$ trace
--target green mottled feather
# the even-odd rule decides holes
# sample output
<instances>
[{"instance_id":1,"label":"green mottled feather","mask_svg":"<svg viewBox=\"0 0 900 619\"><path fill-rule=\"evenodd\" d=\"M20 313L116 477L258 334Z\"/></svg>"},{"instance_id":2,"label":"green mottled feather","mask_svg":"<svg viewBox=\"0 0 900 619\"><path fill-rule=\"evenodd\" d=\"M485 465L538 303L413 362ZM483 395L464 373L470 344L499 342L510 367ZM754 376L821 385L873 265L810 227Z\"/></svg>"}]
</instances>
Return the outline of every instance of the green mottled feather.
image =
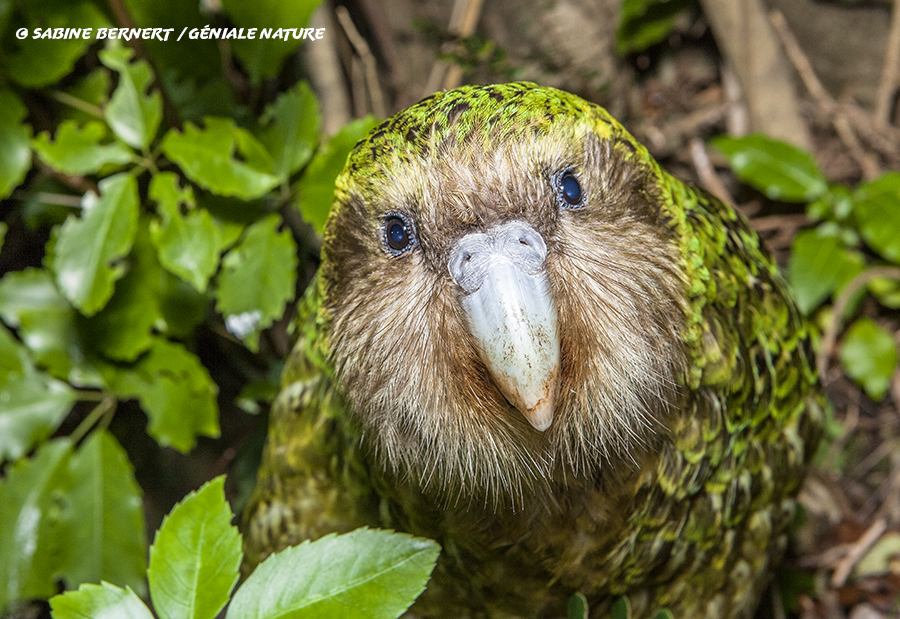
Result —
<instances>
[{"instance_id":1,"label":"green mottled feather","mask_svg":"<svg viewBox=\"0 0 900 619\"><path fill-rule=\"evenodd\" d=\"M245 515L246 570L285 545L360 526L388 527L437 539L444 549L430 585L413 610L424 616L473 617L565 616L565 600L575 591L587 595L594 616L605 617L615 596L628 595L636 617L650 617L658 607L668 607L676 617L751 617L769 572L782 553L796 494L819 436L821 398L809 348L808 327L790 299L775 264L745 220L724 203L668 175L605 110L566 93L529 84L510 84L441 92L379 125L356 146L338 183L335 208L326 230L322 269L304 299L299 316L299 338L284 373L282 391L274 405L256 493ZM507 430L469 424L446 428L446 447L415 428L383 435L379 394L383 383L421 375L419 405L428 406L433 375L416 365L447 363L447 407L477 395L477 404L496 395L469 362L465 337L453 329L444 257L455 234L491 222L499 211L534 221L568 263L618 277L611 267L583 261L592 248L570 243L603 227L612 252L632 266L622 285L636 290L628 299L657 295L660 301L647 305L646 332L634 335L666 359L644 360L656 390L644 392L639 384L627 388L654 402L633 404L613 386L578 372L595 343L583 325L610 323L567 298L567 290L583 291L571 269L560 269L561 320L589 316L564 332L564 378L574 386L561 401L558 428L539 438L509 421ZM543 168L508 161L510 151L526 158L532 150L541 166L569 154L576 169L599 165L605 172L592 199L605 205L598 215L529 211L522 196L541 195ZM414 193L421 254L400 263L378 249L377 220ZM422 297L445 314L438 322L421 321L422 329L446 328L438 345L397 361L417 337L402 327ZM380 296L398 267L416 274L402 300L414 304L402 315ZM375 339L395 326L398 351L393 357L377 347L360 352L343 350L351 331ZM460 471L459 453L477 445L481 430L493 437L502 456L491 468L481 451L472 451L471 461L488 470ZM486 200L479 175L520 192L518 201ZM609 420L585 420L593 391L624 408L599 411ZM348 279L370 285L371 294L352 297L357 306L344 308ZM404 398L396 403L398 415L421 415L423 428L431 419ZM510 465L520 453L538 454L525 474ZM457 183L438 196L428 187L449 177ZM389 441L416 439L409 449Z\"/></svg>"}]
</instances>

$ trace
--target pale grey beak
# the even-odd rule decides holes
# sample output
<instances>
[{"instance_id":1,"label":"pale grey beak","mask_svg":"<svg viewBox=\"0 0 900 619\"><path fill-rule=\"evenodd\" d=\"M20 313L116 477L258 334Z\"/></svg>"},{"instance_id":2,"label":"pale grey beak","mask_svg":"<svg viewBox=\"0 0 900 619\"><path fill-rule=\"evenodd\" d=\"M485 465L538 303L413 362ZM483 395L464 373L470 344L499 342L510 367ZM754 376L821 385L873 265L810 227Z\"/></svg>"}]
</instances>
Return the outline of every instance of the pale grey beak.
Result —
<instances>
[{"instance_id":1,"label":"pale grey beak","mask_svg":"<svg viewBox=\"0 0 900 619\"><path fill-rule=\"evenodd\" d=\"M560 359L556 309L544 267L547 250L544 240L532 227L522 222L515 221L490 228L487 232L471 233L459 240L452 251L448 266L452 279L464 290L461 303L469 330L478 343L480 355L497 387L537 430L545 431L552 423L558 386Z\"/></svg>"}]
</instances>

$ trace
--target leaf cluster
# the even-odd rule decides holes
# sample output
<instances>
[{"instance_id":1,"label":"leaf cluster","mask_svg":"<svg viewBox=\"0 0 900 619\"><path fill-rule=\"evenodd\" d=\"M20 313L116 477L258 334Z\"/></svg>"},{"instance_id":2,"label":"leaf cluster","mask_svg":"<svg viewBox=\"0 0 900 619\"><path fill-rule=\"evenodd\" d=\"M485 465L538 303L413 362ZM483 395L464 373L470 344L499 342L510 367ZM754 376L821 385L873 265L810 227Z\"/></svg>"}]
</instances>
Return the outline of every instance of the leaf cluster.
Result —
<instances>
[{"instance_id":1,"label":"leaf cluster","mask_svg":"<svg viewBox=\"0 0 900 619\"><path fill-rule=\"evenodd\" d=\"M877 274L872 269L887 266L900 266L900 173L890 172L854 188L828 182L811 154L791 145L757 134L738 138L725 136L714 138L713 145L724 154L735 173L745 182L775 201L806 204L806 213L815 225L799 232L794 239L788 269L788 278L800 311L808 315L819 313L823 319L854 318L865 290L884 307L890 309L900 308L900 282L895 278L867 276ZM839 351L839 357L844 370L874 400L881 400L888 391L891 379L898 366L898 345L890 331L870 317L857 316L844 333ZM827 302L837 300L847 290L852 296L843 316L831 317L832 307ZM862 279L869 279L867 287L854 292Z\"/></svg>"},{"instance_id":2,"label":"leaf cluster","mask_svg":"<svg viewBox=\"0 0 900 619\"><path fill-rule=\"evenodd\" d=\"M133 49L116 40L16 38L16 30L52 27L106 28L114 25L106 3L96 0L0 3L0 269L0 572L0 613L27 599L43 599L80 583L108 581L88 594L123 601L145 594L146 547L142 495L128 454L109 427L113 417L137 406L147 415L146 433L161 447L188 453L201 437L219 437L222 390L200 348L201 335L244 348L256 364L277 370L279 359L262 343L297 295L299 262L314 253L333 198L334 180L354 143L375 123L371 118L355 121L331 137L322 135L319 102L306 82L286 69L302 40L243 40L222 47L214 40L144 41ZM197 28L212 21L250 29L270 20L282 27L304 27L319 0L224 0L218 14L204 13L200 2L128 0L123 4L136 28ZM245 373L249 396L272 393L278 371Z\"/></svg>"}]
</instances>

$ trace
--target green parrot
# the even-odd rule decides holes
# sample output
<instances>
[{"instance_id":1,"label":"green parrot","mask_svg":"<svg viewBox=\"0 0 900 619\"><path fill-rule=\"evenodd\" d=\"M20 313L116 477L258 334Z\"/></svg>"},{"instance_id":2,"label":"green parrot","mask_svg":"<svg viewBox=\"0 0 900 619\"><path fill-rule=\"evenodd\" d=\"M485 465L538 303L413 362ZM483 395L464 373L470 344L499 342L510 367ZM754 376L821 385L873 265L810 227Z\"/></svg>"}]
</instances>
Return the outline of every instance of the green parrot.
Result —
<instances>
[{"instance_id":1,"label":"green parrot","mask_svg":"<svg viewBox=\"0 0 900 619\"><path fill-rule=\"evenodd\" d=\"M363 526L393 529L436 539L443 549L430 583L411 611L421 617L565 617L567 599L577 591L587 597L594 617L606 617L615 598L627 595L634 617L650 617L661 607L682 618L750 618L785 544L798 490L820 434L822 402L809 341L809 328L790 298L776 265L744 218L716 198L665 173L642 145L602 108L562 91L525 82L441 91L378 125L356 145L336 183L335 201L325 230L321 266L300 307L295 346L286 364L253 497L244 515L245 573L271 553L304 540Z\"/></svg>"}]
</instances>

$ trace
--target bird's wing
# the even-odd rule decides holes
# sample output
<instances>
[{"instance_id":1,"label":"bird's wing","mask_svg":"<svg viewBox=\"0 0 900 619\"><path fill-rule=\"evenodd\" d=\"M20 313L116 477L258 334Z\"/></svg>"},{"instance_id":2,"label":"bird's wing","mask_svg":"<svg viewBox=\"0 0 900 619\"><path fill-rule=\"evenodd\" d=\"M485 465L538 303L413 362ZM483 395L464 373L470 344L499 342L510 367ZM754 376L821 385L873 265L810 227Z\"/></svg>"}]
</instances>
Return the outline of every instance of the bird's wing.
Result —
<instances>
[{"instance_id":1,"label":"bird's wing","mask_svg":"<svg viewBox=\"0 0 900 619\"><path fill-rule=\"evenodd\" d=\"M318 279L313 279L300 306L297 323L299 336L283 372L282 388L271 409L268 440L263 455L255 491L244 514L245 575L267 556L286 547L333 532L346 532L364 525L377 526L378 498L371 486L368 469L360 452L358 438L348 427L344 401L333 387L330 370L319 352L321 343L317 334L319 315Z\"/></svg>"}]
</instances>

